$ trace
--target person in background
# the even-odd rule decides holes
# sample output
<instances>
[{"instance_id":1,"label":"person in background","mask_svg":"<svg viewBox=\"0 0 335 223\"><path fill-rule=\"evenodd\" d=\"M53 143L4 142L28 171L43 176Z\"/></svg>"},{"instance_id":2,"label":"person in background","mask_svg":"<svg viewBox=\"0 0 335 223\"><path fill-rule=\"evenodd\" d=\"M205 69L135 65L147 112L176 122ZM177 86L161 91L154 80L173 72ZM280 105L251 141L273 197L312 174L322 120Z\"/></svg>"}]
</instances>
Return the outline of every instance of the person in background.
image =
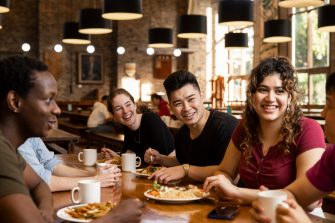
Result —
<instances>
[{"instance_id":1,"label":"person in background","mask_svg":"<svg viewBox=\"0 0 335 223\"><path fill-rule=\"evenodd\" d=\"M112 120L112 116L110 112L108 110L108 97L109 96L105 95L101 98L101 101L98 101L94 103L92 112L91 113L89 117L87 122L87 126L91 132L109 132L113 130L113 126L112 125L107 123L107 122Z\"/></svg>"},{"instance_id":2,"label":"person in background","mask_svg":"<svg viewBox=\"0 0 335 223\"><path fill-rule=\"evenodd\" d=\"M162 96L159 95L155 93L156 94L152 94L151 97L152 104L158 108L158 110L157 114L160 116L170 116L170 111L168 107L168 103L164 100L163 100Z\"/></svg>"},{"instance_id":3,"label":"person in background","mask_svg":"<svg viewBox=\"0 0 335 223\"><path fill-rule=\"evenodd\" d=\"M28 223L32 222L37 223L54 222L54 214L52 196L48 186L32 169L17 152L17 148L29 137L41 137L46 136L48 132L57 121L57 117L61 112L55 100L57 93L57 83L53 75L49 73L46 65L36 59L20 56L14 56L0 60L0 218L2 223ZM91 222L139 222L141 215L141 208L144 204L138 200L124 200L106 216Z\"/></svg>"},{"instance_id":4,"label":"person in background","mask_svg":"<svg viewBox=\"0 0 335 223\"><path fill-rule=\"evenodd\" d=\"M298 101L297 82L294 73L295 71L288 58L282 57L271 57L265 59L256 67L252 70L249 83L247 89L247 100L243 118L239 125L235 130L225 155L215 176L208 177L204 184L204 190L208 192L211 188L215 188L219 195L238 201L250 202L256 199L259 191L258 188L263 185L271 189L282 189L304 174L312 166L319 160L326 147L322 129L316 121L303 117ZM239 173L240 179L240 188L232 183Z\"/></svg>"},{"instance_id":5,"label":"person in background","mask_svg":"<svg viewBox=\"0 0 335 223\"><path fill-rule=\"evenodd\" d=\"M110 108L115 120L122 124L124 127L124 146L122 150L122 153L129 151L135 152L137 156L144 160L144 154L147 149L154 149L165 155L173 154L174 148L174 140L169 129L156 113L150 112L138 113L136 112L137 108L133 97L127 90L120 88L111 92L110 99ZM102 148L102 151L107 159L113 157L118 156L115 152L107 148Z\"/></svg>"},{"instance_id":6,"label":"person in background","mask_svg":"<svg viewBox=\"0 0 335 223\"><path fill-rule=\"evenodd\" d=\"M169 100L170 107L174 114L184 125L180 128L175 137L175 146L176 156L167 156L155 150L147 150L145 157L146 162L157 163L166 166L171 166L168 168L162 169L154 173L151 177L156 179L162 183L166 183L186 177L199 181L204 181L207 177L212 175L216 170L225 153L227 147L232 134L239 121L234 117L225 113L214 110L209 111L204 108L204 96L194 75L187 71L178 71L169 75L164 82L164 86Z\"/></svg>"},{"instance_id":7,"label":"person in background","mask_svg":"<svg viewBox=\"0 0 335 223\"><path fill-rule=\"evenodd\" d=\"M305 208L313 202L321 198L327 194L335 190L335 122L335 73L333 73L328 76L326 83L326 104L320 115L325 119L325 124L324 129L327 141L331 143L326 150L319 161L302 176L300 177L291 184L285 188L291 195L293 194L296 201L292 198L287 200L288 207L282 207L282 205L278 206L277 211L277 218L279 222L288 223L307 223L311 222L302 207ZM253 208L251 212L255 220L259 222L270 222L270 219L264 215L262 206L256 201L253 204Z\"/></svg>"},{"instance_id":8,"label":"person in background","mask_svg":"<svg viewBox=\"0 0 335 223\"><path fill-rule=\"evenodd\" d=\"M76 186L79 180L90 179L100 180L102 187L107 187L115 185L117 179L121 176L120 171L116 166L112 168L112 164L108 167L111 168L109 173L96 175L95 171L91 172L75 168L62 164L60 160L55 157L54 153L49 151L40 137L35 137L33 138L28 138L18 149L19 152L25 160L34 170L49 186L52 192L59 191L70 190Z\"/></svg>"}]
</instances>

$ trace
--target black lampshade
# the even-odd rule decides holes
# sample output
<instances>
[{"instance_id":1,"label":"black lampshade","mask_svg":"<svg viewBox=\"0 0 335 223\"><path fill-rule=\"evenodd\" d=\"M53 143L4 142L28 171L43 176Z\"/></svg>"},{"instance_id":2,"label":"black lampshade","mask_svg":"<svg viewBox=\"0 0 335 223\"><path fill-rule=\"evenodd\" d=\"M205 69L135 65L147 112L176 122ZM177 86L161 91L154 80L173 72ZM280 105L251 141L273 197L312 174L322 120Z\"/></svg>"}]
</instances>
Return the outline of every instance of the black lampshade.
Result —
<instances>
[{"instance_id":1,"label":"black lampshade","mask_svg":"<svg viewBox=\"0 0 335 223\"><path fill-rule=\"evenodd\" d=\"M287 42L291 41L291 24L290 20L278 19L276 20L270 20L265 22L264 25L264 37L263 41L269 43L280 43Z\"/></svg>"},{"instance_id":2,"label":"black lampshade","mask_svg":"<svg viewBox=\"0 0 335 223\"><path fill-rule=\"evenodd\" d=\"M10 11L9 7L10 3L10 0L0 0L0 13L6 13Z\"/></svg>"},{"instance_id":3,"label":"black lampshade","mask_svg":"<svg viewBox=\"0 0 335 223\"><path fill-rule=\"evenodd\" d=\"M88 9L82 9L80 12L79 28L79 32L85 34L102 34L111 33L112 31L112 21L103 19L101 15L102 15L102 9L86 8Z\"/></svg>"},{"instance_id":4,"label":"black lampshade","mask_svg":"<svg viewBox=\"0 0 335 223\"><path fill-rule=\"evenodd\" d=\"M89 38L89 35L79 33L79 24L75 22L66 22L68 23L64 23L63 32L63 37L62 41L63 43L74 44L90 44L91 42Z\"/></svg>"},{"instance_id":5,"label":"black lampshade","mask_svg":"<svg viewBox=\"0 0 335 223\"><path fill-rule=\"evenodd\" d=\"M207 33L207 17L202 15L197 15L191 14L189 15L185 15L179 16L178 21L178 29L177 36L180 38L201 38L206 37Z\"/></svg>"},{"instance_id":6,"label":"black lampshade","mask_svg":"<svg viewBox=\"0 0 335 223\"><path fill-rule=\"evenodd\" d=\"M324 5L318 9L318 30L322 31L331 32L335 32L335 5Z\"/></svg>"},{"instance_id":7,"label":"black lampshade","mask_svg":"<svg viewBox=\"0 0 335 223\"><path fill-rule=\"evenodd\" d=\"M253 2L249 0L223 0L219 2L218 12L219 16L219 23L220 25L231 26L248 26L253 25Z\"/></svg>"},{"instance_id":8,"label":"black lampshade","mask_svg":"<svg viewBox=\"0 0 335 223\"><path fill-rule=\"evenodd\" d=\"M246 33L228 33L226 34L225 35L225 48L247 48L248 46L248 34Z\"/></svg>"},{"instance_id":9,"label":"black lampshade","mask_svg":"<svg viewBox=\"0 0 335 223\"><path fill-rule=\"evenodd\" d=\"M150 28L148 35L149 39L149 47L156 48L168 48L173 47L173 30L169 28L152 28L151 30Z\"/></svg>"},{"instance_id":10,"label":"black lampshade","mask_svg":"<svg viewBox=\"0 0 335 223\"><path fill-rule=\"evenodd\" d=\"M103 12L102 17L106 19L117 20L129 20L142 18L143 16L142 0L103 0Z\"/></svg>"},{"instance_id":11,"label":"black lampshade","mask_svg":"<svg viewBox=\"0 0 335 223\"><path fill-rule=\"evenodd\" d=\"M297 8L313 6L313 7L320 6L323 4L323 0L282 0L277 4L280 6L286 8L291 8L295 7Z\"/></svg>"}]
</instances>

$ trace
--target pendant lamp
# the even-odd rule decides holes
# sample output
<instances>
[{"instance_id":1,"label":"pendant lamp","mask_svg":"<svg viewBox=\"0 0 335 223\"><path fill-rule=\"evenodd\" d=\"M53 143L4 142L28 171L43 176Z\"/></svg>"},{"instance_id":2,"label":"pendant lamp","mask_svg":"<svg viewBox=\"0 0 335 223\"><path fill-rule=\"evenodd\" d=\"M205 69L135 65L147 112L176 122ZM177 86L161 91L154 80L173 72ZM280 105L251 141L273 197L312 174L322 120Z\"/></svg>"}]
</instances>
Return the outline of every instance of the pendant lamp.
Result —
<instances>
[{"instance_id":1,"label":"pendant lamp","mask_svg":"<svg viewBox=\"0 0 335 223\"><path fill-rule=\"evenodd\" d=\"M246 33L234 33L230 32L230 33L225 34L225 48L231 49L238 48L247 48L248 46L248 34Z\"/></svg>"},{"instance_id":2,"label":"pendant lamp","mask_svg":"<svg viewBox=\"0 0 335 223\"><path fill-rule=\"evenodd\" d=\"M106 20L101 17L102 13L102 9L86 8L88 9L83 9L80 11L79 28L79 32L85 34L104 34L111 33L112 31L112 21L110 20Z\"/></svg>"},{"instance_id":3,"label":"pendant lamp","mask_svg":"<svg viewBox=\"0 0 335 223\"><path fill-rule=\"evenodd\" d=\"M318 9L318 30L321 31L331 32L335 32L335 5L325 5L319 8Z\"/></svg>"},{"instance_id":4,"label":"pendant lamp","mask_svg":"<svg viewBox=\"0 0 335 223\"><path fill-rule=\"evenodd\" d=\"M278 20L270 20L265 22L264 25L264 37L263 41L267 43L280 43L287 42L291 41L291 22L288 20L280 19L276 19Z\"/></svg>"},{"instance_id":5,"label":"pendant lamp","mask_svg":"<svg viewBox=\"0 0 335 223\"><path fill-rule=\"evenodd\" d=\"M179 16L178 21L178 28L177 37L182 38L201 38L206 37L207 33L207 20L206 16L201 15L189 14L187 15L183 15Z\"/></svg>"},{"instance_id":6,"label":"pendant lamp","mask_svg":"<svg viewBox=\"0 0 335 223\"><path fill-rule=\"evenodd\" d=\"M296 7L297 8L313 6L314 7L321 6L323 4L323 0L283 0L278 3L279 7L290 8Z\"/></svg>"},{"instance_id":7,"label":"pendant lamp","mask_svg":"<svg viewBox=\"0 0 335 223\"><path fill-rule=\"evenodd\" d=\"M10 0L0 0L0 13L6 13L10 11L9 4L10 6Z\"/></svg>"},{"instance_id":8,"label":"pendant lamp","mask_svg":"<svg viewBox=\"0 0 335 223\"><path fill-rule=\"evenodd\" d=\"M253 25L253 2L249 0L223 0L219 2L218 15L219 13L219 23L220 25L229 26L248 26Z\"/></svg>"},{"instance_id":9,"label":"pendant lamp","mask_svg":"<svg viewBox=\"0 0 335 223\"><path fill-rule=\"evenodd\" d=\"M104 0L103 3L103 12L102 17L106 19L115 20L130 20L142 18L143 16L142 0Z\"/></svg>"},{"instance_id":10,"label":"pendant lamp","mask_svg":"<svg viewBox=\"0 0 335 223\"><path fill-rule=\"evenodd\" d=\"M149 47L156 48L168 48L173 47L173 30L169 28L154 28L150 29L148 34L149 38Z\"/></svg>"},{"instance_id":11,"label":"pendant lamp","mask_svg":"<svg viewBox=\"0 0 335 223\"><path fill-rule=\"evenodd\" d=\"M68 22L64 24L63 31L63 37L62 41L63 43L72 44L90 44L91 42L89 38L89 35L79 33L79 24L75 22Z\"/></svg>"}]
</instances>

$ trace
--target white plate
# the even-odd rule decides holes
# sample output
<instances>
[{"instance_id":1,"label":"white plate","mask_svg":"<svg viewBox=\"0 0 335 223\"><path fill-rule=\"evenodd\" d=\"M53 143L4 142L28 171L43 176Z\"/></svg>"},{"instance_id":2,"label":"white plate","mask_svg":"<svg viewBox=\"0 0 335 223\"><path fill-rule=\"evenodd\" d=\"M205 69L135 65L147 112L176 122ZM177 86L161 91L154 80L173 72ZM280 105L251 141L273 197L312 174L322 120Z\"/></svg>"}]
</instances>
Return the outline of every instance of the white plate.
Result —
<instances>
[{"instance_id":1,"label":"white plate","mask_svg":"<svg viewBox=\"0 0 335 223\"><path fill-rule=\"evenodd\" d=\"M130 172L134 174L137 176L141 177L145 177L146 178L150 176L149 174L144 174L139 172L144 170L142 169L137 169Z\"/></svg>"},{"instance_id":2,"label":"white plate","mask_svg":"<svg viewBox=\"0 0 335 223\"><path fill-rule=\"evenodd\" d=\"M94 219L80 219L71 217L70 215L66 213L66 209L67 210L70 208L78 207L83 206L88 204L81 204L79 205L74 205L66 207L63 208L58 210L57 212L57 216L62 219L65 220L73 222L89 222L93 220Z\"/></svg>"},{"instance_id":3,"label":"white plate","mask_svg":"<svg viewBox=\"0 0 335 223\"><path fill-rule=\"evenodd\" d=\"M190 198L168 199L170 198L159 198L151 195L148 193L152 190L148 190L144 192L144 196L150 199L162 202L167 203L175 204L188 203L205 198L208 194L202 197Z\"/></svg>"}]
</instances>

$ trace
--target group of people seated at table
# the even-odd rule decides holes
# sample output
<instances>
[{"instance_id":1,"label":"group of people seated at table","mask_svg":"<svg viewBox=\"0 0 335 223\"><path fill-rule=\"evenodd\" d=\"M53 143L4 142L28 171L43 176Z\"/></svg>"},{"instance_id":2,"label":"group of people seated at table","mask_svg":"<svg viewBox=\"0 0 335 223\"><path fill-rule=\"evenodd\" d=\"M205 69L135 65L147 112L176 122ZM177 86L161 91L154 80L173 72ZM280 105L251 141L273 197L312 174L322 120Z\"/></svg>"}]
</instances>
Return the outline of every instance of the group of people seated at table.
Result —
<instances>
[{"instance_id":1,"label":"group of people seated at table","mask_svg":"<svg viewBox=\"0 0 335 223\"><path fill-rule=\"evenodd\" d=\"M147 163L166 166L149 176L164 184L187 177L204 183L204 190L209 192L213 187L220 197L246 203L253 202L252 215L255 221L269 222L269 217L264 215L264 209L257 201L257 195L260 190L271 189L284 189L291 196L287 201L288 207L277 207L277 217L282 222L309 222L308 217L299 205L312 209L320 205L318 199L335 189L334 159L335 147L326 148L323 130L316 121L304 117L298 102L298 91L294 68L286 57L272 57L264 60L252 70L247 90L247 104L240 121L228 114L214 110L206 110L204 106L204 96L194 75L186 71L178 71L169 75L164 82L171 112L184 124L173 138L168 128L157 114L150 112L138 113L133 96L123 88L113 90L109 97L110 110L116 121L123 125L125 133L123 153L134 152ZM57 83L42 62L26 57L17 56L0 60L0 160L0 222L53 222L52 197L50 190L66 190L72 188L78 179L73 177L93 177L103 181L105 186L115 185L114 177L120 175L118 171L103 175L75 169L61 164L50 152L46 151L40 138L32 138L45 136L55 122L60 112L55 100L57 93ZM137 199L123 200L107 215L96 221L103 222L138 222L141 217L143 203ZM335 143L335 112L335 72L328 77L326 87L327 103L321 115L326 119L325 132L328 142ZM102 153L108 158L120 155L108 148L101 148ZM30 165L27 165L17 151L21 153ZM34 167L34 162L45 166ZM62 187L54 182L63 182Z\"/></svg>"}]
</instances>

